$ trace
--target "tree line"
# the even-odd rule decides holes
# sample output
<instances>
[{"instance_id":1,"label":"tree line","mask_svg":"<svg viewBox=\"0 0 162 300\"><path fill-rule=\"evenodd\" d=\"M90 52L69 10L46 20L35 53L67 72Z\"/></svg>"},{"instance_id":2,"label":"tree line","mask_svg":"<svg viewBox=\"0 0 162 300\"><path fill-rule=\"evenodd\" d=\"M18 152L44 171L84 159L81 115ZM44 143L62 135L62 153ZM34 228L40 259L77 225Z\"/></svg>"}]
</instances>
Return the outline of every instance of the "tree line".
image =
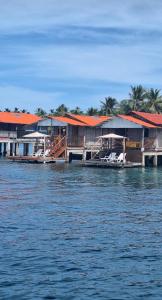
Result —
<instances>
[{"instance_id":1,"label":"tree line","mask_svg":"<svg viewBox=\"0 0 162 300\"><path fill-rule=\"evenodd\" d=\"M55 109L50 109L49 113L40 107L36 109L35 114L39 116L44 117L48 115L58 116L62 116L66 113L71 113L80 115L80 114L92 116L95 115L108 115L123 114L127 114L131 111L140 111L154 113L158 113L158 114L162 113L162 97L160 89L155 89L151 88L146 90L141 84L136 86L131 86L128 99L124 99L120 102L115 98L110 96L105 98L105 99L100 101L100 108L93 107L89 107L86 111L82 111L78 106L73 109L69 109L66 105L62 104ZM13 112L18 113L20 112L25 113L29 113L26 109L19 110L16 106ZM3 111L9 112L11 111L8 107Z\"/></svg>"}]
</instances>

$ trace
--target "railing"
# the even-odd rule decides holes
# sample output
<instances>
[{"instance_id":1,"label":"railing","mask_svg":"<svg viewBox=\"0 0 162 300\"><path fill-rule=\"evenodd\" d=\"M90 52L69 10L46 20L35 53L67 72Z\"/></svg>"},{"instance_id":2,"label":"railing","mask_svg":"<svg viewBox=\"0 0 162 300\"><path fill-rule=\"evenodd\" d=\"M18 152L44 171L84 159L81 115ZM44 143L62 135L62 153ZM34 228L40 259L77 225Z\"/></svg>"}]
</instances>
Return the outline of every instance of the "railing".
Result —
<instances>
[{"instance_id":1,"label":"railing","mask_svg":"<svg viewBox=\"0 0 162 300\"><path fill-rule=\"evenodd\" d=\"M0 131L0 138L17 138L17 132L13 131L2 131L4 130Z\"/></svg>"},{"instance_id":2,"label":"railing","mask_svg":"<svg viewBox=\"0 0 162 300\"><path fill-rule=\"evenodd\" d=\"M68 137L67 144L68 147L84 147L85 145L85 141L84 136L78 137L79 136L75 136L71 137Z\"/></svg>"},{"instance_id":3,"label":"railing","mask_svg":"<svg viewBox=\"0 0 162 300\"><path fill-rule=\"evenodd\" d=\"M156 146L156 143L154 138L145 138L144 143L144 149L147 150L155 150Z\"/></svg>"},{"instance_id":4,"label":"railing","mask_svg":"<svg viewBox=\"0 0 162 300\"><path fill-rule=\"evenodd\" d=\"M100 138L98 138L96 142L92 145L90 149L92 154L91 158L94 159L99 152L101 151L102 145L102 139Z\"/></svg>"},{"instance_id":5,"label":"railing","mask_svg":"<svg viewBox=\"0 0 162 300\"><path fill-rule=\"evenodd\" d=\"M96 139L93 143L92 141L85 142L85 148L89 150L90 149L91 150L92 149L96 149L94 150L99 149L100 149L102 145L102 140L99 138L96 142Z\"/></svg>"}]
</instances>

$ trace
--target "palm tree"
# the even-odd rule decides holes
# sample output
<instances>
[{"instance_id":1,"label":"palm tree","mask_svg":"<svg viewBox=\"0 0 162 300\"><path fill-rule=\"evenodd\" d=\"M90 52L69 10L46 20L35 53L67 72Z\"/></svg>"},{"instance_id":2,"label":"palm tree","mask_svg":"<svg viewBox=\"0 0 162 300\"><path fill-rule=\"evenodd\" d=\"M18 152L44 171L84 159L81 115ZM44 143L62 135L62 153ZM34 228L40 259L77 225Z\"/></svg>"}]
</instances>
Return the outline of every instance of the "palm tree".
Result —
<instances>
[{"instance_id":1,"label":"palm tree","mask_svg":"<svg viewBox=\"0 0 162 300\"><path fill-rule=\"evenodd\" d=\"M129 100L125 99L123 100L119 103L119 107L118 114L127 114L131 112L132 110L132 102Z\"/></svg>"},{"instance_id":2,"label":"palm tree","mask_svg":"<svg viewBox=\"0 0 162 300\"><path fill-rule=\"evenodd\" d=\"M62 116L66 113L68 112L68 108L63 104L62 104L59 106L58 107L56 110L56 114Z\"/></svg>"},{"instance_id":3,"label":"palm tree","mask_svg":"<svg viewBox=\"0 0 162 300\"><path fill-rule=\"evenodd\" d=\"M84 113L83 112L80 108L80 107L77 106L75 109L70 110L71 113L74 114L80 115Z\"/></svg>"},{"instance_id":4,"label":"palm tree","mask_svg":"<svg viewBox=\"0 0 162 300\"><path fill-rule=\"evenodd\" d=\"M14 113L18 113L19 111L19 110L16 106L14 109Z\"/></svg>"},{"instance_id":5,"label":"palm tree","mask_svg":"<svg viewBox=\"0 0 162 300\"><path fill-rule=\"evenodd\" d=\"M50 115L55 115L55 110L54 109L50 109Z\"/></svg>"},{"instance_id":6,"label":"palm tree","mask_svg":"<svg viewBox=\"0 0 162 300\"><path fill-rule=\"evenodd\" d=\"M22 109L21 112L23 113L27 113L27 110L26 109Z\"/></svg>"},{"instance_id":7,"label":"palm tree","mask_svg":"<svg viewBox=\"0 0 162 300\"><path fill-rule=\"evenodd\" d=\"M154 113L161 113L162 111L162 95L160 95L160 89L154 89L152 88L147 91L147 97L148 101L147 103L147 107L149 111L149 112Z\"/></svg>"},{"instance_id":8,"label":"palm tree","mask_svg":"<svg viewBox=\"0 0 162 300\"><path fill-rule=\"evenodd\" d=\"M142 104L143 104L143 101L146 97L146 92L144 88L143 89L142 85L139 85L135 86L131 86L131 92L129 94L132 107L132 109L136 111L140 109Z\"/></svg>"},{"instance_id":9,"label":"palm tree","mask_svg":"<svg viewBox=\"0 0 162 300\"><path fill-rule=\"evenodd\" d=\"M94 116L99 114L99 112L97 108L90 107L89 109L88 107L86 114L90 116Z\"/></svg>"},{"instance_id":10,"label":"palm tree","mask_svg":"<svg viewBox=\"0 0 162 300\"><path fill-rule=\"evenodd\" d=\"M38 107L35 113L37 116L44 117L46 116L46 111L43 109L39 107L39 109Z\"/></svg>"},{"instance_id":11,"label":"palm tree","mask_svg":"<svg viewBox=\"0 0 162 300\"><path fill-rule=\"evenodd\" d=\"M106 97L105 100L106 101L100 101L102 105L101 106L101 112L106 115L111 114L113 114L115 106L116 106L117 102L118 101L114 98L110 97Z\"/></svg>"}]
</instances>

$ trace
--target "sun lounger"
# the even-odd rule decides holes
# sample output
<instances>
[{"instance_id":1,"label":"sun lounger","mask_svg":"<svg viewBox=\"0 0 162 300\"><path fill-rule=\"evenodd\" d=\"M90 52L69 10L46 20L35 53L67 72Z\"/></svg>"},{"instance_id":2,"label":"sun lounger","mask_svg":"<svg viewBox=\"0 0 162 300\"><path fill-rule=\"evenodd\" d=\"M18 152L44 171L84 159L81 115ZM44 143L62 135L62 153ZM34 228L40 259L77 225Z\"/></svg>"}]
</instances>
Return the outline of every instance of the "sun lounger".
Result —
<instances>
[{"instance_id":1,"label":"sun lounger","mask_svg":"<svg viewBox=\"0 0 162 300\"><path fill-rule=\"evenodd\" d=\"M50 151L48 148L45 152L42 152L40 156L41 156L45 157L49 155Z\"/></svg>"},{"instance_id":2,"label":"sun lounger","mask_svg":"<svg viewBox=\"0 0 162 300\"><path fill-rule=\"evenodd\" d=\"M37 157L41 156L43 152L42 149L39 149L37 152L33 153L33 156Z\"/></svg>"},{"instance_id":3,"label":"sun lounger","mask_svg":"<svg viewBox=\"0 0 162 300\"><path fill-rule=\"evenodd\" d=\"M114 161L116 157L116 153L114 152L112 152L112 154L111 152L109 156L104 156L106 157L101 158L101 161L108 162L113 162Z\"/></svg>"},{"instance_id":4,"label":"sun lounger","mask_svg":"<svg viewBox=\"0 0 162 300\"><path fill-rule=\"evenodd\" d=\"M124 162L126 157L126 153L120 153L120 155L113 161L119 163L120 163Z\"/></svg>"}]
</instances>

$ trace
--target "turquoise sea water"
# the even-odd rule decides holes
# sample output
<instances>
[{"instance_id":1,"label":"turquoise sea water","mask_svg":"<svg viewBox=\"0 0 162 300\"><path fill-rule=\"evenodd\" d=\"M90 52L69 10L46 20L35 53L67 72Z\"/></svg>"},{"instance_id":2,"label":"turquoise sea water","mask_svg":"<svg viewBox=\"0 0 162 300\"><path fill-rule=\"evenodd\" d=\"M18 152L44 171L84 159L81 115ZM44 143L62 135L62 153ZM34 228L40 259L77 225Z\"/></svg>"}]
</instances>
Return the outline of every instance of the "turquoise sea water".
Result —
<instances>
[{"instance_id":1,"label":"turquoise sea water","mask_svg":"<svg viewBox=\"0 0 162 300\"><path fill-rule=\"evenodd\" d=\"M60 164L54 165L33 165L12 163L1 159L0 167L0 299L10 300L37 299L58 299L62 300L81 299L113 299L124 300L149 299L162 300L162 169L149 168L145 169L116 170L104 169L88 169L79 167L73 164L69 165Z\"/></svg>"}]
</instances>

